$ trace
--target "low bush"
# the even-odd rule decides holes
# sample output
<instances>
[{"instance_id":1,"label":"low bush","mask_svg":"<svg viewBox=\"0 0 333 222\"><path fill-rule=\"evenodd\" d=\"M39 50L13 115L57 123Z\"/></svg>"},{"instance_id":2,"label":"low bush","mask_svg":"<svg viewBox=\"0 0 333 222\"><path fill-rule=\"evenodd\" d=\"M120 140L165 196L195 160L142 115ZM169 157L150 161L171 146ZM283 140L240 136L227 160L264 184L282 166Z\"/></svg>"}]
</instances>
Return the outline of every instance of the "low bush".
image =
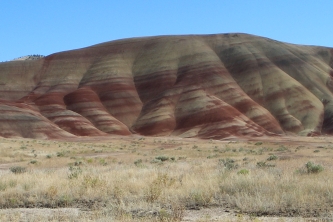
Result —
<instances>
[{"instance_id":1,"label":"low bush","mask_svg":"<svg viewBox=\"0 0 333 222\"><path fill-rule=\"evenodd\" d=\"M65 156L65 152L63 151L59 152L57 152L56 156L59 157L64 157Z\"/></svg>"},{"instance_id":2,"label":"low bush","mask_svg":"<svg viewBox=\"0 0 333 222\"><path fill-rule=\"evenodd\" d=\"M238 164L235 163L235 160L228 158L224 159L219 159L219 165L220 165L224 166L227 170L231 170L236 169L238 168Z\"/></svg>"},{"instance_id":3,"label":"low bush","mask_svg":"<svg viewBox=\"0 0 333 222\"><path fill-rule=\"evenodd\" d=\"M13 166L15 167L11 167L10 170L12 172L15 174L25 173L26 172L26 168L25 167L17 166Z\"/></svg>"},{"instance_id":4,"label":"low bush","mask_svg":"<svg viewBox=\"0 0 333 222\"><path fill-rule=\"evenodd\" d=\"M159 157L155 157L155 159L160 160L163 162L169 160L169 157L165 156L157 156Z\"/></svg>"},{"instance_id":5,"label":"low bush","mask_svg":"<svg viewBox=\"0 0 333 222\"><path fill-rule=\"evenodd\" d=\"M268 157L267 161L277 160L279 158L277 156L273 155L272 155Z\"/></svg>"},{"instance_id":6,"label":"low bush","mask_svg":"<svg viewBox=\"0 0 333 222\"><path fill-rule=\"evenodd\" d=\"M137 166L141 166L143 161L141 160L143 159L139 159L135 161L134 160L134 164Z\"/></svg>"},{"instance_id":7,"label":"low bush","mask_svg":"<svg viewBox=\"0 0 333 222\"><path fill-rule=\"evenodd\" d=\"M314 164L314 163L310 161L308 162L302 167L296 171L297 173L302 174L316 174L323 171L324 169L324 167L322 165L318 164Z\"/></svg>"},{"instance_id":8,"label":"low bush","mask_svg":"<svg viewBox=\"0 0 333 222\"><path fill-rule=\"evenodd\" d=\"M267 164L266 162L260 161L261 162L257 162L256 166L259 168L274 167L276 166L273 164Z\"/></svg>"},{"instance_id":9,"label":"low bush","mask_svg":"<svg viewBox=\"0 0 333 222\"><path fill-rule=\"evenodd\" d=\"M78 166L70 166L69 169L70 172L68 176L69 179L74 179L78 178L81 173L82 173L82 169Z\"/></svg>"},{"instance_id":10,"label":"low bush","mask_svg":"<svg viewBox=\"0 0 333 222\"><path fill-rule=\"evenodd\" d=\"M306 163L305 166L307 170L307 173L311 174L312 173L318 173L324 170L323 166L319 165L319 164L317 165L312 162L310 162L310 161Z\"/></svg>"}]
</instances>

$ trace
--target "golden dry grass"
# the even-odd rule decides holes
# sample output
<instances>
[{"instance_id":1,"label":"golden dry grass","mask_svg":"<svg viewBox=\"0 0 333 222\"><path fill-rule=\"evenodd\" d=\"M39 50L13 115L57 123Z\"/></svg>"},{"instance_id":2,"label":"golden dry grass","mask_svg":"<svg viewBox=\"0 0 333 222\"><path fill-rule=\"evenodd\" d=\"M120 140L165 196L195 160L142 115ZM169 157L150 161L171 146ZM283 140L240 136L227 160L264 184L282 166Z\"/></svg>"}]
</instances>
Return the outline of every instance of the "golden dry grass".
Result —
<instances>
[{"instance_id":1,"label":"golden dry grass","mask_svg":"<svg viewBox=\"0 0 333 222\"><path fill-rule=\"evenodd\" d=\"M128 221L135 220L178 221L183 219L185 210L194 210L204 208L219 208L225 210L230 210L239 215L250 215L255 217L265 215L315 217L319 219L332 217L333 195L332 158L333 147L327 138L315 138L311 143L307 143L307 138L300 142L295 141L269 142L247 142L209 141L175 138L117 137L110 141L93 141L79 142L43 141L24 139L1 139L0 144L0 208L61 208L76 207L88 210L92 213L80 219L112 218L113 220ZM309 160L324 167L324 171L317 173L306 173L305 165ZM27 172L13 174L13 167L23 167ZM275 155L274 160L266 160Z\"/></svg>"}]
</instances>

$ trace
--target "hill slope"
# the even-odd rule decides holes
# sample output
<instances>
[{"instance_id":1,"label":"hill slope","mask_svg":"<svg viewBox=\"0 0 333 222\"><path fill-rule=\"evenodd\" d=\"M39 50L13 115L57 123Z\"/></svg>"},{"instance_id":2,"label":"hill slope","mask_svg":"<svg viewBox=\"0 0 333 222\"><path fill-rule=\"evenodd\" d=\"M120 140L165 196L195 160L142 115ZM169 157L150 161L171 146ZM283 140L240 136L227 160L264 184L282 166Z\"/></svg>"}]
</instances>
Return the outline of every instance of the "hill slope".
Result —
<instances>
[{"instance_id":1,"label":"hill slope","mask_svg":"<svg viewBox=\"0 0 333 222\"><path fill-rule=\"evenodd\" d=\"M259 136L292 133L302 135L329 134L333 132L332 118L333 114L333 49L323 47L292 45L265 38L244 34L219 34L221 35L164 36L128 39L108 42L81 49L56 53L37 60L15 61L0 63L0 137L56 138L69 138L77 136L103 136L111 134L126 135L133 134L209 138L219 139L231 136Z\"/></svg>"}]
</instances>

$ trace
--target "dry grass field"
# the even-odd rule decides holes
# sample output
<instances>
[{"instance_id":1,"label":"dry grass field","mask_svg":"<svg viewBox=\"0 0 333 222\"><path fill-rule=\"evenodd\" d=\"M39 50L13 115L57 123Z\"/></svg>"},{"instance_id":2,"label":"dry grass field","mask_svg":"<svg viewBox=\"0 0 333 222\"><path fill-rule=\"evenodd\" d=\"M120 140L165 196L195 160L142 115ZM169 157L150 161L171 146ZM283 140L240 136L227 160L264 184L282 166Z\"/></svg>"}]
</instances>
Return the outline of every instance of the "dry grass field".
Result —
<instances>
[{"instance_id":1,"label":"dry grass field","mask_svg":"<svg viewBox=\"0 0 333 222\"><path fill-rule=\"evenodd\" d=\"M24 139L0 139L0 221L333 221L333 138L327 137L306 138L302 137L265 138L254 141L227 140L223 141L156 137L145 137L134 136L92 139L83 139L75 141L55 141Z\"/></svg>"}]
</instances>

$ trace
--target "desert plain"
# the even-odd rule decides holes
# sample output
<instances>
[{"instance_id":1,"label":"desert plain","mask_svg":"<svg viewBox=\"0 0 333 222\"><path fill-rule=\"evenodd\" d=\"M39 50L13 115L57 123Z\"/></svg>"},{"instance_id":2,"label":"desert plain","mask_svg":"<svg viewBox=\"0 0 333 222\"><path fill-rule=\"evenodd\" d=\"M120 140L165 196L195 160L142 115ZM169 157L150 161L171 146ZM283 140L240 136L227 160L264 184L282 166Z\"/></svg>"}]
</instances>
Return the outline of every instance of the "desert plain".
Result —
<instances>
[{"instance_id":1,"label":"desert plain","mask_svg":"<svg viewBox=\"0 0 333 222\"><path fill-rule=\"evenodd\" d=\"M115 136L111 138L90 138L66 141L13 138L0 140L0 172L1 176L0 187L0 221L7 221L330 221L333 216L333 193L332 178L333 137L292 137L262 138L258 140L230 138L223 140L209 140L167 137Z\"/></svg>"}]
</instances>

